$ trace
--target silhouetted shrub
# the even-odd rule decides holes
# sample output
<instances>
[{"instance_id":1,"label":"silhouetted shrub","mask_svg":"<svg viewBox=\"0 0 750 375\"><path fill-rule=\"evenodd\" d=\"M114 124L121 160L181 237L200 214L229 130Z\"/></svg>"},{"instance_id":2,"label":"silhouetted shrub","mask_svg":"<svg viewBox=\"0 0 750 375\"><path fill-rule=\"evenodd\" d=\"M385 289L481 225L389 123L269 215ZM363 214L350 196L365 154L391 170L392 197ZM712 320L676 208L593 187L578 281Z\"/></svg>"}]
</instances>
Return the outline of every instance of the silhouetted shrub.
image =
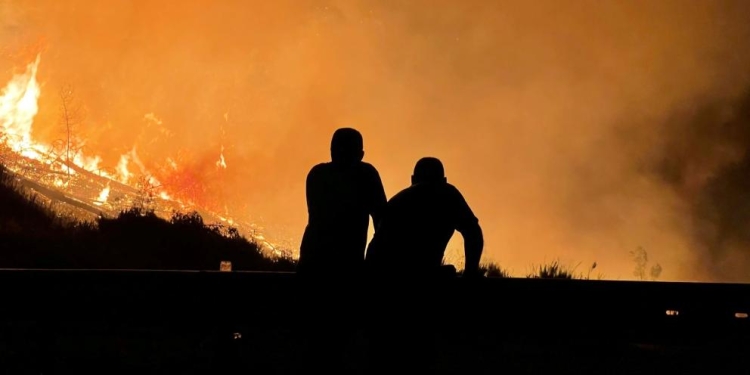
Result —
<instances>
[{"instance_id":1,"label":"silhouetted shrub","mask_svg":"<svg viewBox=\"0 0 750 375\"><path fill-rule=\"evenodd\" d=\"M581 273L575 273L575 271L578 266L572 267L564 266L557 260L550 263L537 266L532 266L532 271L527 276L527 278L556 279L574 279L589 280L591 276L591 272L597 267L597 263L595 261L585 274ZM604 275L598 274L596 279L602 279Z\"/></svg>"},{"instance_id":2,"label":"silhouetted shrub","mask_svg":"<svg viewBox=\"0 0 750 375\"><path fill-rule=\"evenodd\" d=\"M506 278L510 277L510 274L495 263L487 263L480 265L480 272L486 277Z\"/></svg>"},{"instance_id":3,"label":"silhouetted shrub","mask_svg":"<svg viewBox=\"0 0 750 375\"><path fill-rule=\"evenodd\" d=\"M234 270L293 271L297 262L290 257L274 258L263 253L260 245L241 236L237 229L218 224L206 224L197 212L176 213L168 220L161 219L151 210L135 207L124 211L114 218L99 217L95 222L76 221L61 219L53 210L37 201L34 195L24 192L14 184L11 174L0 168L0 256L0 267L7 268L159 269L164 270L218 270L222 261L230 261Z\"/></svg>"},{"instance_id":4,"label":"silhouetted shrub","mask_svg":"<svg viewBox=\"0 0 750 375\"><path fill-rule=\"evenodd\" d=\"M527 275L527 278L556 279L574 279L574 270L560 264L559 261L556 260L548 264L545 264L537 266L532 266L532 272Z\"/></svg>"},{"instance_id":5,"label":"silhouetted shrub","mask_svg":"<svg viewBox=\"0 0 750 375\"><path fill-rule=\"evenodd\" d=\"M205 226L204 222L202 218L198 212L193 211L188 213L176 212L173 215L170 221L173 225L180 226L187 228L191 228L199 230Z\"/></svg>"}]
</instances>

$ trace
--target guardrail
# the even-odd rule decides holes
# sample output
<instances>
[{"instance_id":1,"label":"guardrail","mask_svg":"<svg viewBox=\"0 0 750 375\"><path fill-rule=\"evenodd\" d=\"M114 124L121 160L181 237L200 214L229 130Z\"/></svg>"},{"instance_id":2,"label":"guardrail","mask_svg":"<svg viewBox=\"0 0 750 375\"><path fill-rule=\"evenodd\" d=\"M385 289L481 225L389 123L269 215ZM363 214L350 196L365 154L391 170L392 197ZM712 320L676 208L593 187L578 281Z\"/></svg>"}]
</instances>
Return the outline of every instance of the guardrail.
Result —
<instances>
[{"instance_id":1,"label":"guardrail","mask_svg":"<svg viewBox=\"0 0 750 375\"><path fill-rule=\"evenodd\" d=\"M267 363L300 337L288 333L296 330L316 332L325 339L329 332L376 332L384 329L397 335L419 326L434 330L445 337L441 342L467 348L464 356L484 349L485 361L497 352L512 356L521 354L497 343L524 343L567 350L575 345L587 345L586 361L618 353L629 353L621 345L642 344L669 347L701 347L701 358L712 358L737 366L750 348L750 285L653 282L520 279L445 280L418 282L391 279L371 280L305 280L292 273L195 271L66 270L0 270L0 341L8 340L7 347L28 349L36 359L53 356L52 344L73 336L100 337L89 342L120 340L122 336L145 335L137 345L147 345L156 335L204 347L204 337L214 337L213 355L221 363L255 362L243 368L253 370L263 362L266 369L279 365ZM170 354L188 369L197 356ZM533 362L550 361L546 353L533 348L532 354L539 357ZM57 352L76 347L58 343ZM516 364L515 359L503 362L505 367ZM580 358L581 352L571 352L571 358ZM476 349L472 343L481 343L483 349ZM68 370L74 367L57 366ZM677 359L670 363L684 363Z\"/></svg>"},{"instance_id":2,"label":"guardrail","mask_svg":"<svg viewBox=\"0 0 750 375\"><path fill-rule=\"evenodd\" d=\"M325 311L325 305L337 308L344 306L372 311L391 303L405 310L410 300L437 306L434 314L467 314L496 321L502 317L514 320L514 326L569 322L582 325L615 325L631 331L653 329L649 325L689 325L696 329L703 327L717 336L724 327L733 335L740 329L750 326L750 285L664 282L558 280L544 279L517 279L441 280L431 284L384 279L377 281L332 279L314 282L299 279L294 273L258 272L89 270L0 270L0 294L4 302L0 307L0 318L17 317L56 319L95 317L99 319L157 319L177 312L192 320L194 314L205 316L220 315L227 319L241 320L268 314L284 319L292 319L311 304Z\"/></svg>"}]
</instances>

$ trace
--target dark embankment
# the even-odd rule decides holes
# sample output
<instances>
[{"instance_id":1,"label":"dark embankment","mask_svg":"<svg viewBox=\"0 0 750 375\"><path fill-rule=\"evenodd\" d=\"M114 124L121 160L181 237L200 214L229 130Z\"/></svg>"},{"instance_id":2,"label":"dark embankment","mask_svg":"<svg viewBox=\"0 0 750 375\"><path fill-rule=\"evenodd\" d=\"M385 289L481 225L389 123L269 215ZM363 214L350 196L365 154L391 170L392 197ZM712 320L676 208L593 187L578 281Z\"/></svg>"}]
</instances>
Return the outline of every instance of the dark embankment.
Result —
<instances>
[{"instance_id":1,"label":"dark embankment","mask_svg":"<svg viewBox=\"0 0 750 375\"><path fill-rule=\"evenodd\" d=\"M12 185L12 179L0 178L0 320L0 368L11 374L98 373L314 373L322 371L344 373L569 373L580 374L747 373L750 331L750 285L491 278L478 280L453 279L413 282L401 280L302 280L292 273L236 271L241 270L283 271L293 269L293 260L266 258L256 245L227 228L207 225L195 214L178 214L168 221L135 209L88 225L66 220ZM217 269L221 260L231 261L234 272L200 271Z\"/></svg>"},{"instance_id":2,"label":"dark embankment","mask_svg":"<svg viewBox=\"0 0 750 375\"><path fill-rule=\"evenodd\" d=\"M169 221L159 218L151 212L135 209L123 212L117 218L100 218L93 222L80 222L60 216L36 197L32 191L23 190L14 183L13 175L0 167L0 268L77 269L144 269L167 270L218 270L222 261L231 261L233 269L244 270L285 271L294 269L294 260L270 258L261 253L259 245L241 236L233 228L205 223L199 215L194 213L176 213Z\"/></svg>"},{"instance_id":3,"label":"dark embankment","mask_svg":"<svg viewBox=\"0 0 750 375\"><path fill-rule=\"evenodd\" d=\"M361 280L304 281L289 273L114 271L61 271L9 270L0 272L0 292L4 298L0 312L0 355L3 367L14 373L57 373L90 369L105 369L110 372L152 371L174 373L310 373L316 362L327 369L355 373L386 364L389 357L379 353L377 343L384 342L387 348L401 347L406 354L397 367L408 371L409 361L419 360L415 368L434 373L594 373L629 374L713 372L746 374L750 344L750 319L735 317L750 311L750 285L524 279L442 280L427 286L389 279L378 284Z\"/></svg>"}]
</instances>

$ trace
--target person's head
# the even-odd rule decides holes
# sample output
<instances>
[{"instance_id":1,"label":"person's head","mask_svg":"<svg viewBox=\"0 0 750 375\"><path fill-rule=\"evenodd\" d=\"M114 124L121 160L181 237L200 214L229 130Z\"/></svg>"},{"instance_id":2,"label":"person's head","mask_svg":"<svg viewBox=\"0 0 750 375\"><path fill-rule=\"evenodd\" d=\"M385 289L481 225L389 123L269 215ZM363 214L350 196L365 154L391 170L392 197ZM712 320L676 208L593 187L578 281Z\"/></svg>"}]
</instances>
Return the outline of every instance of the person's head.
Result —
<instances>
[{"instance_id":1,"label":"person's head","mask_svg":"<svg viewBox=\"0 0 750 375\"><path fill-rule=\"evenodd\" d=\"M352 128L339 128L334 133L332 139L330 148L332 161L338 163L353 163L361 161L364 155L363 142L363 138L359 131Z\"/></svg>"},{"instance_id":2,"label":"person's head","mask_svg":"<svg viewBox=\"0 0 750 375\"><path fill-rule=\"evenodd\" d=\"M447 178L445 177L444 168L441 161L434 157L424 157L417 162L414 169L414 172L411 179L413 184L424 183L447 182Z\"/></svg>"}]
</instances>

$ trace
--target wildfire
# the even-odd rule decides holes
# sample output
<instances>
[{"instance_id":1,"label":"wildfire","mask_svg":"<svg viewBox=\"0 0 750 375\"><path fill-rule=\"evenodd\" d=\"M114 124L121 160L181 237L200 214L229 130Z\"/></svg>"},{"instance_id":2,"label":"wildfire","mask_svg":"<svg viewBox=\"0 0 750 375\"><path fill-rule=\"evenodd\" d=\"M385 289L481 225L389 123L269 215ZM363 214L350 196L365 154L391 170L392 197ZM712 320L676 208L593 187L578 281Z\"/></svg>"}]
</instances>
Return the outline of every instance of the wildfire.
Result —
<instances>
[{"instance_id":1,"label":"wildfire","mask_svg":"<svg viewBox=\"0 0 750 375\"><path fill-rule=\"evenodd\" d=\"M64 171L69 174L75 174L76 170L70 163L89 171L97 170L102 157L96 156L88 156L79 152L75 154L72 160L66 160L61 164L56 162L54 146L34 141L32 137L32 127L34 118L38 111L37 102L41 92L36 76L40 62L40 55L37 55L35 61L27 65L26 70L23 74L16 74L3 90L0 99L0 119L2 126L0 140L9 147L11 151L23 157L48 164L54 170ZM106 175L110 179L112 176Z\"/></svg>"},{"instance_id":2,"label":"wildfire","mask_svg":"<svg viewBox=\"0 0 750 375\"><path fill-rule=\"evenodd\" d=\"M221 151L219 160L216 163L217 167L224 169L228 168L227 167L224 156L224 147L222 144L221 149Z\"/></svg>"},{"instance_id":3,"label":"wildfire","mask_svg":"<svg viewBox=\"0 0 750 375\"><path fill-rule=\"evenodd\" d=\"M99 194L97 201L93 203L99 206L100 206L106 203L108 199L110 191L110 186L108 183L102 190Z\"/></svg>"},{"instance_id":4,"label":"wildfire","mask_svg":"<svg viewBox=\"0 0 750 375\"><path fill-rule=\"evenodd\" d=\"M130 158L128 154L124 154L120 156L116 171L117 175L119 181L125 184L128 184L131 176L131 174L128 169L128 165Z\"/></svg>"},{"instance_id":5,"label":"wildfire","mask_svg":"<svg viewBox=\"0 0 750 375\"><path fill-rule=\"evenodd\" d=\"M36 79L37 71L41 56L37 56L35 61L27 65L25 73L15 75L3 90L0 100L0 118L2 122L3 137L6 144L10 146L11 150L27 158L37 159L47 152L47 147L39 150L31 139L31 128L34 118L38 111L37 100L40 94L40 89Z\"/></svg>"},{"instance_id":6,"label":"wildfire","mask_svg":"<svg viewBox=\"0 0 750 375\"><path fill-rule=\"evenodd\" d=\"M205 213L212 203L196 174L202 170L200 163L181 168L173 158L167 158L165 171L157 171L165 184L161 182L140 158L134 145L131 150L121 155L113 171L109 172L100 168L104 160L98 155L85 155L80 150L70 153L70 141L66 144L67 152L62 151L57 147L34 140L32 136L32 125L38 110L38 99L42 91L36 78L41 56L37 55L35 60L27 65L23 73L15 74L2 91L0 97L0 162L9 170L17 174L20 179L36 190L60 200L75 203L78 208L100 215L104 211L115 214L135 204L152 204L158 213L168 215L196 203L202 206L198 209ZM275 246L254 231L249 235L268 249L275 250ZM227 169L223 144L215 165L220 169ZM239 224L231 218L214 214L209 210L208 214L214 216L219 221L232 225ZM144 116L149 123L161 125L163 121L151 112ZM80 146L87 142L76 138L75 143Z\"/></svg>"}]
</instances>

